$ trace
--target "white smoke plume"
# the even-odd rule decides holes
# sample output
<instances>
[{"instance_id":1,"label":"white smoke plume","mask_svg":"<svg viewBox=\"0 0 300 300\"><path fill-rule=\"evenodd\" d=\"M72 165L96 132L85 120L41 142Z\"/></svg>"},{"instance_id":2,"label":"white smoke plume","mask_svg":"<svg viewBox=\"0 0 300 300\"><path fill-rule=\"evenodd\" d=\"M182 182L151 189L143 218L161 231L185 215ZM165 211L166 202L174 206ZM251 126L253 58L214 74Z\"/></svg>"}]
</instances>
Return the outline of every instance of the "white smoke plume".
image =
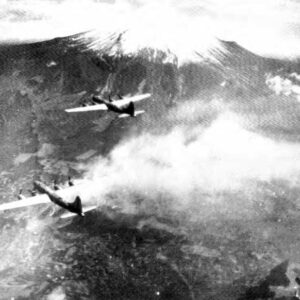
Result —
<instances>
[{"instance_id":1,"label":"white smoke plume","mask_svg":"<svg viewBox=\"0 0 300 300\"><path fill-rule=\"evenodd\" d=\"M300 143L279 142L248 130L242 117L226 108L221 111L222 104L217 101L218 105L214 104L207 116L207 121L193 119L192 124L186 121L176 125L168 131L160 134L146 133L125 139L111 151L108 157L100 157L88 166L86 177L93 181L101 199L118 199L127 210L134 209L133 202L137 200L145 200L146 210L154 202L161 212L163 209L170 210L183 211L195 206L203 209L203 205L222 207L226 210L230 208L232 212L246 209L248 214L256 195L252 182L271 182L275 180L285 180L291 185L298 183L300 168ZM178 108L176 112L186 112L183 106ZM195 104L191 105L199 112L199 103ZM168 117L174 119L174 111ZM181 114L177 119L183 118L185 114ZM203 118L203 112L207 111L207 106L202 112ZM230 203L224 203L230 199Z\"/></svg>"}]
</instances>

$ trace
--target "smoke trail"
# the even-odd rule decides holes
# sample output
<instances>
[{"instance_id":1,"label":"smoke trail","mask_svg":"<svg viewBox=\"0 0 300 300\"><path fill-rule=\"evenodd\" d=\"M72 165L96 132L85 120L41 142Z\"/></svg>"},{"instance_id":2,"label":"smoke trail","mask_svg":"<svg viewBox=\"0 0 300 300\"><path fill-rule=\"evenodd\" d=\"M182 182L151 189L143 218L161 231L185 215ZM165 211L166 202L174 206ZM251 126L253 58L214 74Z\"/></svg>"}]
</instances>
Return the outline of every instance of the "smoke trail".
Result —
<instances>
[{"instance_id":1,"label":"smoke trail","mask_svg":"<svg viewBox=\"0 0 300 300\"><path fill-rule=\"evenodd\" d=\"M205 214L211 214L213 208L220 210L231 210L231 217L238 211L244 210L246 215L253 212L252 206L257 193L253 182L271 182L275 180L282 180L294 185L298 182L300 166L300 143L279 142L246 129L244 120L217 101L213 105L205 120L203 112L207 112L209 106L204 106L202 113L197 114L201 119L196 119L194 113L189 121L185 117L189 117L183 106L175 110L181 114L175 117L174 110L168 117L168 121L173 120L175 125L168 131L160 134L146 132L134 137L128 138L115 147L108 157L100 157L88 166L86 177L97 183L100 198L113 199L121 204L126 211L136 212L138 201L140 209L163 214L170 211L181 211L201 208L201 217ZM193 109L199 112L199 103ZM186 120L179 125L177 120Z\"/></svg>"}]
</instances>

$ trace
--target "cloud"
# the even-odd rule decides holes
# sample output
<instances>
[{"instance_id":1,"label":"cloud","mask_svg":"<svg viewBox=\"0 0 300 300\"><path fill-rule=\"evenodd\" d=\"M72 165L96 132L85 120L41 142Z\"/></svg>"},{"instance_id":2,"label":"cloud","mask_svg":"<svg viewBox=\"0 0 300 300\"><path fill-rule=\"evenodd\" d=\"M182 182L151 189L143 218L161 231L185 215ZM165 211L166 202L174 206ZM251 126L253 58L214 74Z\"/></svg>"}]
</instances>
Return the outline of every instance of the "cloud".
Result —
<instances>
[{"instance_id":1,"label":"cloud","mask_svg":"<svg viewBox=\"0 0 300 300\"><path fill-rule=\"evenodd\" d=\"M263 1L256 0L252 1L247 1L227 0L222 2L213 0L210 3L211 10L217 12L217 19L220 26L220 32L223 37L234 40L249 49L259 54L275 56L297 56L299 49L299 36L296 36L292 30L295 25L299 24L299 17L300 3L282 0L276 1L269 0Z\"/></svg>"},{"instance_id":2,"label":"cloud","mask_svg":"<svg viewBox=\"0 0 300 300\"><path fill-rule=\"evenodd\" d=\"M300 3L291 1L280 0L276 1L268 0L263 1L257 0L246 1L230 0L219 1L215 0L196 1L192 0L181 2L172 0L156 1L136 0L99 1L87 0L37 1L33 0L13 1L4 0L1 7L0 35L2 40L39 40L72 34L92 29L96 29L102 33L129 28L131 33L128 37L127 47L136 47L142 45L150 45L162 48L169 48L185 59L193 54L194 50L202 50L211 46L214 37L229 40L234 40L249 49L259 54L283 57L294 57L299 55L300 51L299 34L297 30L299 22Z\"/></svg>"},{"instance_id":3,"label":"cloud","mask_svg":"<svg viewBox=\"0 0 300 300\"><path fill-rule=\"evenodd\" d=\"M300 83L300 77L297 73L293 73L291 74L290 74L289 78L284 78L278 75L274 76L270 75L267 76L266 83L268 87L276 93L276 95L280 95L291 96L295 98L300 102L300 84L296 84L295 81L299 83Z\"/></svg>"},{"instance_id":4,"label":"cloud","mask_svg":"<svg viewBox=\"0 0 300 300\"><path fill-rule=\"evenodd\" d=\"M48 295L47 295L46 299L49 300L65 300L66 298L66 296L64 292L62 287L58 287L56 288Z\"/></svg>"}]
</instances>

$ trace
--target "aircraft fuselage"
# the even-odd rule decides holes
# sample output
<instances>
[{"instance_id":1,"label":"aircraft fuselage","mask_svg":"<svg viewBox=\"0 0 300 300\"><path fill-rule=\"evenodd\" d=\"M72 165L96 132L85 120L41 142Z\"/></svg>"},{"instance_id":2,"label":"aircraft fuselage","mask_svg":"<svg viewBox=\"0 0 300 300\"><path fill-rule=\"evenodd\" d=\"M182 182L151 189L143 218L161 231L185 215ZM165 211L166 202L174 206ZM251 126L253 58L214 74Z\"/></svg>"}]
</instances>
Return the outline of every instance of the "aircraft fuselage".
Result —
<instances>
[{"instance_id":1,"label":"aircraft fuselage","mask_svg":"<svg viewBox=\"0 0 300 300\"><path fill-rule=\"evenodd\" d=\"M73 203L67 202L53 190L45 184L44 183L39 181L35 181L34 183L34 187L38 192L47 194L51 201L57 205L73 213L75 213L81 216L83 216L81 205L81 201L79 197L78 200L76 199Z\"/></svg>"},{"instance_id":2,"label":"aircraft fuselage","mask_svg":"<svg viewBox=\"0 0 300 300\"><path fill-rule=\"evenodd\" d=\"M121 106L118 106L111 102L107 100L103 99L98 96L93 96L92 100L96 103L100 104L104 104L107 106L108 110L121 114L127 114L131 116L132 117L134 117L134 106L133 102L130 102L125 104Z\"/></svg>"}]
</instances>

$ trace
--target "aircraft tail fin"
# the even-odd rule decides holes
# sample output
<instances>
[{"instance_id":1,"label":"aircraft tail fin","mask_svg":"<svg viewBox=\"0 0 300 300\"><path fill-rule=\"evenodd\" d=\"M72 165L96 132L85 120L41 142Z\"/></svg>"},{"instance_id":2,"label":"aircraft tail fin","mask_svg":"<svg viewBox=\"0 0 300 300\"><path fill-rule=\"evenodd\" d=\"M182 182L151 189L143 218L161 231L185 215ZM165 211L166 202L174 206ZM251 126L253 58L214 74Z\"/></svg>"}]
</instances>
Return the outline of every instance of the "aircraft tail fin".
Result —
<instances>
[{"instance_id":1,"label":"aircraft tail fin","mask_svg":"<svg viewBox=\"0 0 300 300\"><path fill-rule=\"evenodd\" d=\"M82 208L82 204L81 199L79 196L77 196L74 201L71 205L73 210L78 214L83 216Z\"/></svg>"},{"instance_id":2,"label":"aircraft tail fin","mask_svg":"<svg viewBox=\"0 0 300 300\"><path fill-rule=\"evenodd\" d=\"M132 117L136 116L135 115L135 109L134 104L133 102L129 102L128 106L126 110L126 113L130 115Z\"/></svg>"},{"instance_id":3,"label":"aircraft tail fin","mask_svg":"<svg viewBox=\"0 0 300 300\"><path fill-rule=\"evenodd\" d=\"M127 107L126 108L125 110L124 108L124 113L120 114L119 117L120 118L129 117L127 116L134 117L135 117L135 109L134 104L133 102L129 102Z\"/></svg>"}]
</instances>

